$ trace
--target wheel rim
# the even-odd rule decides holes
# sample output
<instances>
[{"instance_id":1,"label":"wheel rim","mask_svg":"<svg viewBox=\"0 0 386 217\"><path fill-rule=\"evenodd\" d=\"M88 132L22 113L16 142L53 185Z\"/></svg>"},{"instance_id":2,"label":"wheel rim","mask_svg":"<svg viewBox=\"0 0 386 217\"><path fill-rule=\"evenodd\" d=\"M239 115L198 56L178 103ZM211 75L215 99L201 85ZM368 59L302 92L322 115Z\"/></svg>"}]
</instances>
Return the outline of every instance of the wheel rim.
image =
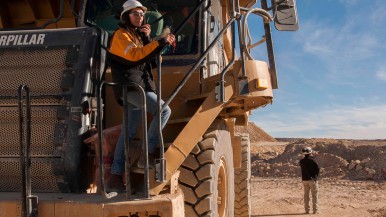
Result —
<instances>
[{"instance_id":1,"label":"wheel rim","mask_svg":"<svg viewBox=\"0 0 386 217\"><path fill-rule=\"evenodd\" d=\"M226 216L227 204L228 204L227 189L227 181L228 183L227 176L226 161L224 156L223 155L220 159L219 165L218 180L217 187L218 195L217 199L218 209L218 213L220 217L222 217Z\"/></svg>"}]
</instances>

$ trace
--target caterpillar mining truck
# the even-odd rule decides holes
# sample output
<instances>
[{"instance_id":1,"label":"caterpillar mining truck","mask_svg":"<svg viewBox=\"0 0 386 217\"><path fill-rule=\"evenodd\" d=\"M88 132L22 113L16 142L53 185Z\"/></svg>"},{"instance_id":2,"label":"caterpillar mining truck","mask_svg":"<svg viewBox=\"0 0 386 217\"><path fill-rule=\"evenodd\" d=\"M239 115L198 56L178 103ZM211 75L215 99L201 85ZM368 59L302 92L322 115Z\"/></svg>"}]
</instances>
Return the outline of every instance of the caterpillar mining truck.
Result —
<instances>
[{"instance_id":1,"label":"caterpillar mining truck","mask_svg":"<svg viewBox=\"0 0 386 217\"><path fill-rule=\"evenodd\" d=\"M251 176L249 136L235 132L235 125L247 125L251 110L270 104L273 99L272 90L278 87L270 22L279 30L292 31L298 28L295 0L199 0L145 0L139 1L148 8L145 18L152 28L151 35L156 38L167 28L176 35L176 48L165 47L157 58L158 66L154 70L158 99L162 98L172 111L172 115L164 129L159 131L160 142L154 168L149 168L148 157L146 152L148 119L145 102L141 108L142 126L138 132L146 160L144 169L132 168L129 162L133 152L127 138L125 143L126 165L125 169L126 189L125 193L111 192L106 188L114 145L127 109L116 102L112 92L113 86L134 87L143 97L143 89L132 83L111 83L111 71L106 61L111 35L118 26L117 14L121 11L124 0L1 0L0 6L0 217L89 217L175 216L251 216ZM250 52L253 47L263 48L268 61L254 60ZM263 36L254 37L255 43L251 40L258 28ZM159 103L158 112L164 108ZM254 28L248 30L248 23Z\"/></svg>"}]
</instances>

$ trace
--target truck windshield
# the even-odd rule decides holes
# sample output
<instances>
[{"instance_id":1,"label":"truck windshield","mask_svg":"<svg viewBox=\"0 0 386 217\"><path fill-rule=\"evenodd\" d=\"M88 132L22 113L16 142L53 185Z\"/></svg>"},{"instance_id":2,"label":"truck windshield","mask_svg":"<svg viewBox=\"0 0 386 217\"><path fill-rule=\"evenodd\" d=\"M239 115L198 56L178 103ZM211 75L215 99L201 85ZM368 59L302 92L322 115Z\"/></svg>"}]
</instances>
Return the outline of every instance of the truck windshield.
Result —
<instances>
[{"instance_id":1,"label":"truck windshield","mask_svg":"<svg viewBox=\"0 0 386 217\"><path fill-rule=\"evenodd\" d=\"M168 27L173 32L179 27L194 9L197 4L197 0L139 0L148 10L143 21L151 24L151 36L154 38L162 34L163 29ZM87 25L97 26L106 31L111 35L118 27L119 19L123 4L126 0L89 0L87 7L86 17L85 21ZM164 50L164 54L168 55L183 54L193 54L197 53L198 44L198 13L188 20L187 20L176 36L176 40L177 44L175 49L169 47Z\"/></svg>"}]
</instances>

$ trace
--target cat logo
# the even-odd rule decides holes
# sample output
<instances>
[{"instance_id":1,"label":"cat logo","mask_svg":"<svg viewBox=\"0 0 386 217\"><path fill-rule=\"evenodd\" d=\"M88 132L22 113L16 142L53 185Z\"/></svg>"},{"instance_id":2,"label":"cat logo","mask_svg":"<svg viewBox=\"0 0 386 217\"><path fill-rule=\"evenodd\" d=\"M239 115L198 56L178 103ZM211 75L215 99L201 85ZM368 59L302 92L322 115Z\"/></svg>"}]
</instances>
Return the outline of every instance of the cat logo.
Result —
<instances>
[{"instance_id":1,"label":"cat logo","mask_svg":"<svg viewBox=\"0 0 386 217\"><path fill-rule=\"evenodd\" d=\"M0 38L0 46L10 46L15 45L13 46L22 45L37 45L44 44L44 39L45 41L46 34L17 34L15 35L1 35Z\"/></svg>"}]
</instances>

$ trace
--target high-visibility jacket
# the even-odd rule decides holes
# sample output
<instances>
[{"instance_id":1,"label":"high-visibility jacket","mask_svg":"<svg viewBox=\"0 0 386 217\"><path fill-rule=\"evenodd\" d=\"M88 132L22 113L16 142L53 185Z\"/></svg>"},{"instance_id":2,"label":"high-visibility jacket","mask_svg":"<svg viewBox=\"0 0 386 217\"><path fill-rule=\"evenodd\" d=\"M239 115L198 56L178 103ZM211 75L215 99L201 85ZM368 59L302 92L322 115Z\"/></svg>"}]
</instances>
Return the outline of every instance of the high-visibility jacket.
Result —
<instances>
[{"instance_id":1,"label":"high-visibility jacket","mask_svg":"<svg viewBox=\"0 0 386 217\"><path fill-rule=\"evenodd\" d=\"M114 32L110 44L107 60L112 70L113 81L118 83L127 82L134 82L139 84L147 91L155 91L155 87L151 70L151 61L162 49L165 45L164 39L151 41L150 38L143 37L141 38L138 32L133 28L122 26ZM114 91L118 101L120 101L122 95L122 91L121 87L115 87ZM130 88L128 90L134 90L136 89Z\"/></svg>"}]
</instances>

